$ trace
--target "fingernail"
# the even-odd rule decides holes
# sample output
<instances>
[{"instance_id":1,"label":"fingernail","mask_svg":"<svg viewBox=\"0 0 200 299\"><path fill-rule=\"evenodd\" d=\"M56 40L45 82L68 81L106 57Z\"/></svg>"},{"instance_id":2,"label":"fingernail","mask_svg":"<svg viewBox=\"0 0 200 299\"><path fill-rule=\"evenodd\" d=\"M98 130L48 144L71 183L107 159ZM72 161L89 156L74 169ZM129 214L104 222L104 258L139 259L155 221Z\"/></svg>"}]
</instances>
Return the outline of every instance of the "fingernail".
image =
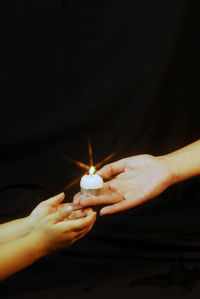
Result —
<instances>
[{"instance_id":1,"label":"fingernail","mask_svg":"<svg viewBox=\"0 0 200 299\"><path fill-rule=\"evenodd\" d=\"M65 206L65 210L67 213L71 213L73 209L72 208L71 206L67 206L66 208Z\"/></svg>"}]
</instances>

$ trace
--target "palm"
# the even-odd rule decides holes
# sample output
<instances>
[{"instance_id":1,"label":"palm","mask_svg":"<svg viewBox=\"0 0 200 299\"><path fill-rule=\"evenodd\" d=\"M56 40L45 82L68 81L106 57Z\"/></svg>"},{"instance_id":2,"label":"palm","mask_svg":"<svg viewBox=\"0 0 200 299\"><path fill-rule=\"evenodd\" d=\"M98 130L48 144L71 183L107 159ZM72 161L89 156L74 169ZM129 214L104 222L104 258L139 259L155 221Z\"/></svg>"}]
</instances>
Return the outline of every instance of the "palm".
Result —
<instances>
[{"instance_id":1,"label":"palm","mask_svg":"<svg viewBox=\"0 0 200 299\"><path fill-rule=\"evenodd\" d=\"M168 172L164 164L159 161L155 158L151 156L147 155L142 155L123 160L125 164L124 172L120 174L110 183L111 187L114 185L114 189L122 195L126 199L130 201L134 206L140 204L149 199L161 193L168 185Z\"/></svg>"},{"instance_id":2,"label":"palm","mask_svg":"<svg viewBox=\"0 0 200 299\"><path fill-rule=\"evenodd\" d=\"M118 161L107 165L101 169L98 173L103 179L111 178L108 182L104 183L104 187L101 194L95 197L87 198L78 194L74 197L74 204L81 204L82 206L101 205L103 204L108 205L100 211L101 215L119 212L135 207L156 196L166 189L170 184L170 175L169 170L163 160L149 155L140 155L124 159Z\"/></svg>"}]
</instances>

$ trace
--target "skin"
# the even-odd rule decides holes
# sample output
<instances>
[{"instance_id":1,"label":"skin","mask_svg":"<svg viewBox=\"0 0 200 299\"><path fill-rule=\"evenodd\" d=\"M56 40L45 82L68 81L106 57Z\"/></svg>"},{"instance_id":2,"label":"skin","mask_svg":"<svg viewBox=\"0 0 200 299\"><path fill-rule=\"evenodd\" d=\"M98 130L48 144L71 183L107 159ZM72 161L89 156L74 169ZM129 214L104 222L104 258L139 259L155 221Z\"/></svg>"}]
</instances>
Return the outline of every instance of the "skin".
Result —
<instances>
[{"instance_id":1,"label":"skin","mask_svg":"<svg viewBox=\"0 0 200 299\"><path fill-rule=\"evenodd\" d=\"M73 210L73 204L61 204L65 196L63 193L58 195L40 203L27 218L20 219L6 224L0 225L0 237L1 241L0 248L0 258L1 262L0 273L0 280L2 280L33 263L38 259L58 249L69 246L81 238L90 231L96 219L96 213L91 210L93 209Z\"/></svg>"},{"instance_id":2,"label":"skin","mask_svg":"<svg viewBox=\"0 0 200 299\"><path fill-rule=\"evenodd\" d=\"M91 197L85 197L79 193L75 195L73 201L74 205L78 205L85 207L105 204L106 207L101 208L100 215L112 214L133 208L159 195L170 186L200 174L200 140L167 155L157 157L150 155L139 155L123 159L105 166L96 173L104 179L109 179L109 181L105 183L100 195Z\"/></svg>"},{"instance_id":3,"label":"skin","mask_svg":"<svg viewBox=\"0 0 200 299\"><path fill-rule=\"evenodd\" d=\"M68 216L68 219L73 219L80 218L86 216L86 211L80 210L78 206L76 207L76 211L73 211L73 205L70 203L62 203L65 197L65 193L60 193L60 194L41 202L31 213L28 217L23 218L8 222L0 225L0 245L7 242L12 241L19 238L24 236L31 232L35 225L40 221L46 216L57 211L62 208L68 207L69 211L71 211Z\"/></svg>"}]
</instances>

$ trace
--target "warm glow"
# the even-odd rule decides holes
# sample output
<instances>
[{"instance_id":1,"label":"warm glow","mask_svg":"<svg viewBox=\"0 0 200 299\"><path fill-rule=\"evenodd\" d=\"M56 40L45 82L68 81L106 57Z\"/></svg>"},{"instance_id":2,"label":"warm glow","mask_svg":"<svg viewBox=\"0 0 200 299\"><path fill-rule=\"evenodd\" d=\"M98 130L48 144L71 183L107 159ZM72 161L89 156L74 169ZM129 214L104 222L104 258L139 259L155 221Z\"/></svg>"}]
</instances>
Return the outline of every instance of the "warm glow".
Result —
<instances>
[{"instance_id":1,"label":"warm glow","mask_svg":"<svg viewBox=\"0 0 200 299\"><path fill-rule=\"evenodd\" d=\"M95 173L95 167L93 166L92 165L89 172L91 176L92 175Z\"/></svg>"},{"instance_id":2,"label":"warm glow","mask_svg":"<svg viewBox=\"0 0 200 299\"><path fill-rule=\"evenodd\" d=\"M85 163L75 160L65 155L64 158L68 160L68 161L73 163L83 169L87 170L88 171L84 173L87 174L89 169L89 173L91 176L94 175L96 169L99 169L104 164L114 157L117 153L118 152L113 153L105 158L105 159L100 162L94 166L92 166L94 162L93 163L92 147L91 140L88 141L89 159L90 165L86 165ZM82 176L81 176L70 183L66 186L64 190L67 190L74 186L75 184L79 182Z\"/></svg>"}]
</instances>

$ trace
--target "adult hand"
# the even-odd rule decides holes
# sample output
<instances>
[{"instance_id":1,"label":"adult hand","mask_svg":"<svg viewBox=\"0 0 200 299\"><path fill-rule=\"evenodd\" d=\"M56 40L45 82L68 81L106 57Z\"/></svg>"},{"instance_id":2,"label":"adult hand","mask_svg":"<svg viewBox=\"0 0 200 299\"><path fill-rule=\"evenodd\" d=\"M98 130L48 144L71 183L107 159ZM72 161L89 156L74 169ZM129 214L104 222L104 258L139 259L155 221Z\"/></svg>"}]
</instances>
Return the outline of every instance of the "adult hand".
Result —
<instances>
[{"instance_id":1,"label":"adult hand","mask_svg":"<svg viewBox=\"0 0 200 299\"><path fill-rule=\"evenodd\" d=\"M78 193L74 198L73 203L76 205L80 205L83 207L105 204L107 206L100 210L100 215L111 214L133 208L149 200L158 195L173 183L173 176L165 160L161 157L156 157L149 155L139 155L137 156L129 157L107 165L96 173L104 179L112 178L108 182L104 183L104 186L100 195L91 197L86 197Z\"/></svg>"}]
</instances>

